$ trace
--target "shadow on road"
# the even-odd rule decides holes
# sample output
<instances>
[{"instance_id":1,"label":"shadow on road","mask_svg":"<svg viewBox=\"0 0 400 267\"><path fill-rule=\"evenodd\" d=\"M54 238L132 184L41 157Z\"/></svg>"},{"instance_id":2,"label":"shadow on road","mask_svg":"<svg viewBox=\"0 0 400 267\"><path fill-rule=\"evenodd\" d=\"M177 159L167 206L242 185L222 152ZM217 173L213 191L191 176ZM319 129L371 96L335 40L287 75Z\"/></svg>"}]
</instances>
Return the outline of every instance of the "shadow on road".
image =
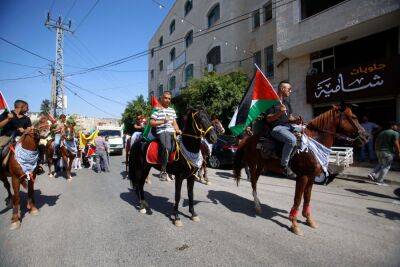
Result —
<instances>
[{"instance_id":1,"label":"shadow on road","mask_svg":"<svg viewBox=\"0 0 400 267\"><path fill-rule=\"evenodd\" d=\"M128 177L128 172L124 171L121 171L120 174L122 177L122 179L127 179Z\"/></svg>"},{"instance_id":2,"label":"shadow on road","mask_svg":"<svg viewBox=\"0 0 400 267\"><path fill-rule=\"evenodd\" d=\"M400 198L400 187L394 190L394 194Z\"/></svg>"},{"instance_id":3,"label":"shadow on road","mask_svg":"<svg viewBox=\"0 0 400 267\"><path fill-rule=\"evenodd\" d=\"M40 210L44 205L53 206L55 205L59 198L61 194L51 196L45 195L42 194L40 189L36 190L34 190L34 196L36 208ZM28 195L26 192L20 191L20 199L21 215L21 219L23 218L28 211L27 207L26 207Z\"/></svg>"},{"instance_id":4,"label":"shadow on road","mask_svg":"<svg viewBox=\"0 0 400 267\"><path fill-rule=\"evenodd\" d=\"M217 171L215 174L222 178L229 179L233 178L233 176L232 172L227 172Z\"/></svg>"},{"instance_id":5,"label":"shadow on road","mask_svg":"<svg viewBox=\"0 0 400 267\"><path fill-rule=\"evenodd\" d=\"M384 218L392 220L400 220L400 213L395 212L393 211L381 209L373 208L369 207L366 209L370 210L368 212L373 215Z\"/></svg>"},{"instance_id":6,"label":"shadow on road","mask_svg":"<svg viewBox=\"0 0 400 267\"><path fill-rule=\"evenodd\" d=\"M394 197L378 193L364 190L354 189L345 189L345 190L350 192L355 193L361 196L370 196L384 198L396 200L400 199L398 197Z\"/></svg>"},{"instance_id":7,"label":"shadow on road","mask_svg":"<svg viewBox=\"0 0 400 267\"><path fill-rule=\"evenodd\" d=\"M242 213L251 217L257 217L254 206L254 202L250 200L229 192L223 191L219 191L209 190L207 197L215 204L221 204L233 212ZM266 219L271 221L284 228L290 230L288 226L274 219L275 217L279 217L287 219L289 218L280 214L281 213L287 213L286 210L277 209L261 203L262 212L259 216Z\"/></svg>"}]
</instances>

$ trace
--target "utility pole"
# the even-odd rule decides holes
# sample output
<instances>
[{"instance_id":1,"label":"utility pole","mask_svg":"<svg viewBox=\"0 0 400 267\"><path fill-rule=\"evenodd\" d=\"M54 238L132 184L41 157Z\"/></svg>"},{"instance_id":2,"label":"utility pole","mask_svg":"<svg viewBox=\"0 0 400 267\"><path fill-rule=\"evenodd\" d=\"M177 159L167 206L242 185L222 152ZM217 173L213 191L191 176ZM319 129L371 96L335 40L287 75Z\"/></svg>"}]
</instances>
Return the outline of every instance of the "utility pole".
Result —
<instances>
[{"instance_id":1,"label":"utility pole","mask_svg":"<svg viewBox=\"0 0 400 267\"><path fill-rule=\"evenodd\" d=\"M56 35L56 57L54 66L52 69L52 75L51 98L51 111L55 117L66 113L66 99L64 95L64 73L63 68L64 64L63 55L63 51L64 31L71 33L73 33L71 30L71 19L68 24L64 24L60 15L57 20L52 20L50 17L50 12L48 12L47 17L45 22L45 26L50 29L55 29Z\"/></svg>"}]
</instances>

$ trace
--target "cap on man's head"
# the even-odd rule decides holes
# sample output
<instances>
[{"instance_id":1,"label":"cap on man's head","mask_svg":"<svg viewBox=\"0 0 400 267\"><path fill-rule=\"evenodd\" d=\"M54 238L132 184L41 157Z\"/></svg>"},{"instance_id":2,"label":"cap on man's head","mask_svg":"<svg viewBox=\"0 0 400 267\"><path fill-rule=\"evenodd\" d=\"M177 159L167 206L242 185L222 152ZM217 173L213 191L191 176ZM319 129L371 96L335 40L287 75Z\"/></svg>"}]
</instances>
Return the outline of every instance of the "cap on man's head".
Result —
<instances>
[{"instance_id":1,"label":"cap on man's head","mask_svg":"<svg viewBox=\"0 0 400 267\"><path fill-rule=\"evenodd\" d=\"M28 103L26 101L19 99L15 101L14 104L15 109L16 108L21 105L28 105Z\"/></svg>"},{"instance_id":2,"label":"cap on man's head","mask_svg":"<svg viewBox=\"0 0 400 267\"><path fill-rule=\"evenodd\" d=\"M62 118L66 118L66 115L64 114L62 114L58 117L61 119Z\"/></svg>"}]
</instances>

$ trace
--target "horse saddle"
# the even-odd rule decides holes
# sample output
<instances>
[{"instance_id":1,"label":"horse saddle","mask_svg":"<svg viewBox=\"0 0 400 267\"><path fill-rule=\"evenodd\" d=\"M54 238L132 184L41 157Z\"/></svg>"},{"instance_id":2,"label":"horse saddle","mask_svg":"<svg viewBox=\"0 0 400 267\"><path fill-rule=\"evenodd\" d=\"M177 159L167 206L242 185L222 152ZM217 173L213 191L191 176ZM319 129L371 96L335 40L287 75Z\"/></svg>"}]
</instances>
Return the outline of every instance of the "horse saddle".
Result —
<instances>
[{"instance_id":1,"label":"horse saddle","mask_svg":"<svg viewBox=\"0 0 400 267\"><path fill-rule=\"evenodd\" d=\"M153 140L155 141L151 141L148 146L146 152L146 161L151 164L161 164L161 159L159 151L160 151L160 144L158 140ZM173 151L173 152L169 154L169 158L168 162L171 163L174 161L176 154L176 150Z\"/></svg>"},{"instance_id":2,"label":"horse saddle","mask_svg":"<svg viewBox=\"0 0 400 267\"><path fill-rule=\"evenodd\" d=\"M267 135L263 136L260 137L256 147L258 150L259 148L261 152L261 156L265 159L275 158L276 159L281 159L282 155L282 151L284 146L284 143L274 138L270 135L270 132L268 132ZM297 133L292 133L296 136L297 142L296 146L293 150L292 154L296 151L296 147L299 147L301 143L301 134Z\"/></svg>"}]
</instances>

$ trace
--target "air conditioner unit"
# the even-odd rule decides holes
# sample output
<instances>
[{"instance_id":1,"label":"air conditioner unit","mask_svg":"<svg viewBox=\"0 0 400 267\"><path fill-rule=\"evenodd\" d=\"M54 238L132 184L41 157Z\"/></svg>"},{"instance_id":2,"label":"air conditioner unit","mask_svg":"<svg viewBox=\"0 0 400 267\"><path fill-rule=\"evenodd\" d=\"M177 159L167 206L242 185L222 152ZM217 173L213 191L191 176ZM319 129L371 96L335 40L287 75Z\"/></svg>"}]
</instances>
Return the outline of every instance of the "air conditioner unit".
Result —
<instances>
[{"instance_id":1,"label":"air conditioner unit","mask_svg":"<svg viewBox=\"0 0 400 267\"><path fill-rule=\"evenodd\" d=\"M214 65L212 64L208 64L207 67L208 72L210 72L214 71Z\"/></svg>"}]
</instances>

